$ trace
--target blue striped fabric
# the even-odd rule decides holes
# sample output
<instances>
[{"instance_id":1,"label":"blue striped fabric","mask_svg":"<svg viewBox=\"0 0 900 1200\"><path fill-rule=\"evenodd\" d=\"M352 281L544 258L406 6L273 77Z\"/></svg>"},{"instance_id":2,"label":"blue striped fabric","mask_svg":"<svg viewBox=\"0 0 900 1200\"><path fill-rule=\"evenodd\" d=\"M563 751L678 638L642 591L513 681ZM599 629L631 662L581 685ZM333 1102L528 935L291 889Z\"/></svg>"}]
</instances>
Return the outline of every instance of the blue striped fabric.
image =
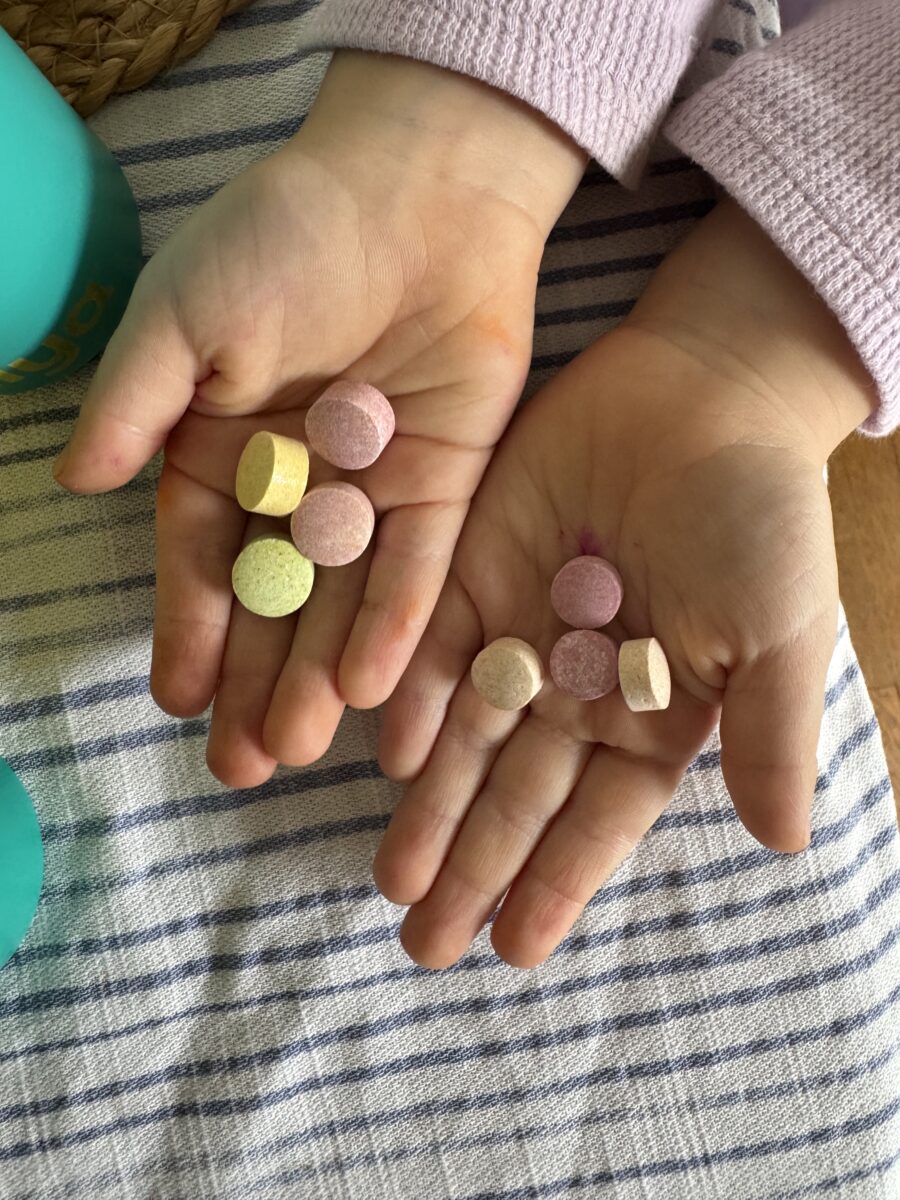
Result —
<instances>
[{"instance_id":1,"label":"blue striped fabric","mask_svg":"<svg viewBox=\"0 0 900 1200\"><path fill-rule=\"evenodd\" d=\"M156 466L115 495L75 499L53 488L47 470L76 412L84 378L30 397L0 399L0 748L36 798L47 851L47 881L37 923L0 980L0 1200L167 1200L244 1197L387 1198L687 1197L756 1200L824 1195L872 1199L900 1196L900 851L884 757L845 623L835 632L810 851L784 859L753 843L734 816L723 787L715 738L693 764L675 800L544 968L523 974L497 960L484 933L456 968L437 974L412 966L396 942L401 915L371 884L371 858L398 794L374 764L375 715L350 714L326 760L304 771L284 770L253 792L222 788L205 771L206 718L177 723L154 708L148 690L153 577L152 503ZM148 253L226 179L285 140L307 111L325 62L298 49L311 0L264 0L229 20L203 54L138 94L115 101L93 123L123 164L139 198ZM593 167L552 236L542 269L531 390L628 311L663 255L714 202L709 182L662 144L638 194L626 193ZM778 12L770 0L724 0L684 88L688 92L778 31Z\"/></svg>"}]
</instances>

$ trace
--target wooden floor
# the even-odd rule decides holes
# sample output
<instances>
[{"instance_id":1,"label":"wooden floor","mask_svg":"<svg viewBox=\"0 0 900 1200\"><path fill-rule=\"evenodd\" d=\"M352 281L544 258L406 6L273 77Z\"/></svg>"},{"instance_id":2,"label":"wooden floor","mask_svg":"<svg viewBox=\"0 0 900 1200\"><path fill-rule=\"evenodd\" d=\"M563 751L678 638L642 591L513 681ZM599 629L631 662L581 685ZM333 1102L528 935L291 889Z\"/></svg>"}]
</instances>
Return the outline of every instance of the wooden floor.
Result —
<instances>
[{"instance_id":1,"label":"wooden floor","mask_svg":"<svg viewBox=\"0 0 900 1200\"><path fill-rule=\"evenodd\" d=\"M841 596L848 618L851 634L882 729L896 796L900 797L900 433L889 439L852 438L843 444L829 462L830 485L840 577Z\"/></svg>"}]
</instances>

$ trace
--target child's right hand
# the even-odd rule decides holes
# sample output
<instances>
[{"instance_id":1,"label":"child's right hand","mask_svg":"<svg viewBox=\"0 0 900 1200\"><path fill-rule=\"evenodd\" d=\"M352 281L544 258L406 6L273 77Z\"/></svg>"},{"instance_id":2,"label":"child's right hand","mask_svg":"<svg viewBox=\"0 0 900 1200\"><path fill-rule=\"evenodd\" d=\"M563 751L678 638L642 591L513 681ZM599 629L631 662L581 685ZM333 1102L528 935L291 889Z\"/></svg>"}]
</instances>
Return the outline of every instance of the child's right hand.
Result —
<instances>
[{"instance_id":1,"label":"child's right hand","mask_svg":"<svg viewBox=\"0 0 900 1200\"><path fill-rule=\"evenodd\" d=\"M395 778L416 779L396 809L375 862L375 879L388 899L411 906L400 936L416 962L436 968L454 963L503 899L491 933L494 947L512 965L534 966L551 953L597 890L658 817L721 712L722 771L736 810L750 832L773 849L798 850L807 843L825 679L836 632L837 579L829 505L821 469L832 448L869 413L872 386L844 333L817 295L744 213L724 203L662 266L630 318L569 365L516 416L479 489L429 629L388 707L381 745L381 764ZM618 640L656 635L670 658L674 691L668 712L632 714L618 691L588 704L571 700L548 682L527 713L490 710L467 679L471 661L482 645L506 634L521 637L545 660L565 628L550 608L550 582L563 562L580 553L601 553L618 565L626 597L611 631Z\"/></svg>"},{"instance_id":2,"label":"child's right hand","mask_svg":"<svg viewBox=\"0 0 900 1200\"><path fill-rule=\"evenodd\" d=\"M196 715L216 694L208 756L213 772L232 786L250 786L268 778L278 761L307 764L326 750L346 702L364 708L383 702L402 672L433 609L472 495L519 396L529 365L538 266L547 235L580 177L585 160L574 144L536 113L479 83L421 64L378 55L337 54L309 118L289 144L233 181L189 219L148 265L92 383L57 478L74 492L97 492L124 485L166 444L157 511L157 590L152 689L159 704L174 715ZM232 604L229 572L243 540L259 528L233 501L234 470L243 444L260 427L303 437L305 410L325 383L337 377L367 380L392 398L398 433L378 463L357 477L382 518L374 552L350 567L322 571L302 617L267 622Z\"/></svg>"}]
</instances>

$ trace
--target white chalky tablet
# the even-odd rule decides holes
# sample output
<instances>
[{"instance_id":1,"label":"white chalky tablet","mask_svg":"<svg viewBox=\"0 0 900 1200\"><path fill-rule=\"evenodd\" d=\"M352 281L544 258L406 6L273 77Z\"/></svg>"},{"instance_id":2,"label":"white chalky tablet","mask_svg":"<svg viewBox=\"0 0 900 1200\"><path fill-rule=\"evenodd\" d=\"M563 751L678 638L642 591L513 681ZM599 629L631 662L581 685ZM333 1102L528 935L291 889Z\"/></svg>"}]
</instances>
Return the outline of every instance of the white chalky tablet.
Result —
<instances>
[{"instance_id":1,"label":"white chalky tablet","mask_svg":"<svg viewBox=\"0 0 900 1200\"><path fill-rule=\"evenodd\" d=\"M381 392L368 384L346 381L339 381L329 386L309 410L306 419L306 436L313 449L326 461L339 468L355 470L369 466L379 457L393 435L395 427L395 416L392 406Z\"/></svg>"},{"instance_id":2,"label":"white chalky tablet","mask_svg":"<svg viewBox=\"0 0 900 1200\"><path fill-rule=\"evenodd\" d=\"M241 507L247 511L279 517L288 515L297 507L307 486L309 467L309 456L305 445L291 438L265 431L259 431L249 439L239 460L236 476L236 497Z\"/></svg>"},{"instance_id":3,"label":"white chalky tablet","mask_svg":"<svg viewBox=\"0 0 900 1200\"><path fill-rule=\"evenodd\" d=\"M300 552L314 563L325 566L340 566L354 561L365 551L372 537L375 523L375 514L370 499L358 488L346 482L332 482L313 487L303 498L291 519L291 532L294 543Z\"/></svg>"},{"instance_id":4,"label":"white chalky tablet","mask_svg":"<svg viewBox=\"0 0 900 1200\"><path fill-rule=\"evenodd\" d=\"M597 699L613 691L618 683L618 664L616 643L605 634L592 630L576 630L565 634L555 644L550 657L550 671L554 682L561 691L579 700L586 701Z\"/></svg>"},{"instance_id":5,"label":"white chalky tablet","mask_svg":"<svg viewBox=\"0 0 900 1200\"><path fill-rule=\"evenodd\" d=\"M251 612L265 617L280 617L296 611L304 604L310 595L314 578L314 565L299 552L286 534L274 533L261 535L248 542L235 561L232 572L233 589L239 601Z\"/></svg>"},{"instance_id":6,"label":"white chalky tablet","mask_svg":"<svg viewBox=\"0 0 900 1200\"><path fill-rule=\"evenodd\" d=\"M669 706L671 695L671 677L668 663L661 644L653 637L623 642L619 650L619 676L623 696L629 709L634 712L664 710Z\"/></svg>"},{"instance_id":7,"label":"white chalky tablet","mask_svg":"<svg viewBox=\"0 0 900 1200\"><path fill-rule=\"evenodd\" d=\"M544 680L543 666L539 655L529 644L515 637L502 637L492 642L480 652L472 664L471 673L472 682L479 695L494 708L510 711L518 710L528 705L542 688Z\"/></svg>"},{"instance_id":8,"label":"white chalky tablet","mask_svg":"<svg viewBox=\"0 0 900 1200\"><path fill-rule=\"evenodd\" d=\"M551 604L558 616L566 623L577 629L594 629L609 623L616 614L622 602L623 588L621 576L612 564L597 556L579 556L566 563L555 576L551 586Z\"/></svg>"}]
</instances>

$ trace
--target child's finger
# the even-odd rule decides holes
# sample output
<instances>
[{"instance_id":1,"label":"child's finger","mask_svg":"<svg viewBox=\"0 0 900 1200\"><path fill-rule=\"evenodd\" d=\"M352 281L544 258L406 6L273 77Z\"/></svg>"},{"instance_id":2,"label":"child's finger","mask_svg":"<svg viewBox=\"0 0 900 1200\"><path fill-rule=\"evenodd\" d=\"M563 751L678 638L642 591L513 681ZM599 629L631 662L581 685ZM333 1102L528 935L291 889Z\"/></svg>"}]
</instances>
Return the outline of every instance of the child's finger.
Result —
<instances>
[{"instance_id":1,"label":"child's finger","mask_svg":"<svg viewBox=\"0 0 900 1200\"><path fill-rule=\"evenodd\" d=\"M365 595L339 667L339 684L345 701L357 708L371 708L381 703L391 694L424 632L438 598L468 506L462 503L424 504L391 510L381 520Z\"/></svg>"},{"instance_id":2,"label":"child's finger","mask_svg":"<svg viewBox=\"0 0 900 1200\"><path fill-rule=\"evenodd\" d=\"M228 786L238 788L256 787L272 775L278 763L265 749L263 738L264 723L274 689L289 652L297 618L295 614L275 619L257 616L235 601L233 607L219 685L214 704L207 751L207 762L213 774ZM251 518L246 529L245 541L271 528L271 522L263 518Z\"/></svg>"},{"instance_id":3,"label":"child's finger","mask_svg":"<svg viewBox=\"0 0 900 1200\"><path fill-rule=\"evenodd\" d=\"M804 849L810 840L809 814L817 775L816 749L823 710L826 673L833 643L833 627L824 621L819 629L736 670L729 676L724 694L721 727L723 775L737 813L751 834L773 850L795 852Z\"/></svg>"},{"instance_id":4,"label":"child's finger","mask_svg":"<svg viewBox=\"0 0 900 1200\"><path fill-rule=\"evenodd\" d=\"M466 592L452 571L448 576L433 615L413 657L387 704L379 739L379 762L383 771L394 780L407 781L416 777L425 766L442 726L455 691L482 645L483 633L480 619Z\"/></svg>"},{"instance_id":5,"label":"child's finger","mask_svg":"<svg viewBox=\"0 0 900 1200\"><path fill-rule=\"evenodd\" d=\"M551 821L571 793L590 756L592 747L571 737L554 724L532 712L516 730L501 751L482 790L472 802L462 826L427 896L410 909L400 931L404 948L418 964L434 968L450 966L464 954L530 856Z\"/></svg>"},{"instance_id":6,"label":"child's finger","mask_svg":"<svg viewBox=\"0 0 900 1200\"><path fill-rule=\"evenodd\" d=\"M279 678L264 725L264 743L268 752L281 763L292 766L306 766L320 758L329 748L345 707L337 685L338 665L364 590L370 556L365 556L339 568L317 568L312 594L302 609L288 659Z\"/></svg>"},{"instance_id":7,"label":"child's finger","mask_svg":"<svg viewBox=\"0 0 900 1200\"><path fill-rule=\"evenodd\" d=\"M500 749L523 718L523 712L506 712L491 708L478 695L467 676L458 687L428 765L399 801L375 858L372 868L379 891L395 904L414 904L428 894L473 799L479 792Z\"/></svg>"},{"instance_id":8,"label":"child's finger","mask_svg":"<svg viewBox=\"0 0 900 1200\"><path fill-rule=\"evenodd\" d=\"M240 550L247 517L229 498L195 481L167 462L161 474L157 495L156 548L156 594L151 691L162 710L181 717L193 716L207 708L215 693L226 642L232 606L231 567Z\"/></svg>"},{"instance_id":9,"label":"child's finger","mask_svg":"<svg viewBox=\"0 0 900 1200\"><path fill-rule=\"evenodd\" d=\"M636 758L628 753L601 746L596 749L569 800L553 822L518 878L511 886L492 928L491 940L496 951L506 962L519 967L536 967L548 957L567 934L590 900L645 834L670 801L683 771L683 766Z\"/></svg>"},{"instance_id":10,"label":"child's finger","mask_svg":"<svg viewBox=\"0 0 900 1200\"><path fill-rule=\"evenodd\" d=\"M154 296L145 300L140 281L122 322L108 346L85 397L73 431L53 470L58 483L76 493L104 492L128 482L161 448L166 436L192 400L200 366L169 303Z\"/></svg>"}]
</instances>

